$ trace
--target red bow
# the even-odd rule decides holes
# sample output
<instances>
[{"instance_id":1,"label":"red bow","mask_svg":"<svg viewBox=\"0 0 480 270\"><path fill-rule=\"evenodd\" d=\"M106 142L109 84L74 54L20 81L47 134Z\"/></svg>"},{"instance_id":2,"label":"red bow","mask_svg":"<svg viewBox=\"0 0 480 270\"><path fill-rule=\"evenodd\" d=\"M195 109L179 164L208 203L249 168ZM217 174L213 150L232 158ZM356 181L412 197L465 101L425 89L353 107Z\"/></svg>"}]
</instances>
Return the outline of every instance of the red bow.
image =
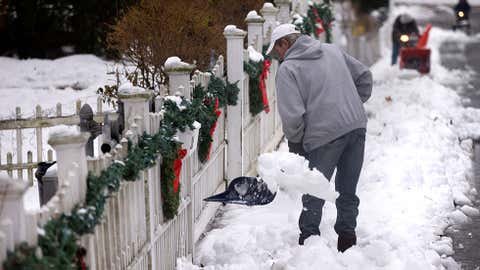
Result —
<instances>
[{"instance_id":1,"label":"red bow","mask_svg":"<svg viewBox=\"0 0 480 270\"><path fill-rule=\"evenodd\" d=\"M314 14L316 18L315 20L316 22L316 35L318 36L325 31L324 30L323 22L318 13L318 10L314 8L313 11Z\"/></svg>"},{"instance_id":2,"label":"red bow","mask_svg":"<svg viewBox=\"0 0 480 270\"><path fill-rule=\"evenodd\" d=\"M219 101L218 98L216 98L215 103L215 110L216 118L219 119L217 118L221 115L221 111L219 110L218 109L219 105ZM210 136L213 137L214 132L216 128L217 121L217 119L213 124L210 129ZM212 142L210 142L207 156L206 160L209 160L210 156L211 146L212 146Z\"/></svg>"},{"instance_id":3,"label":"red bow","mask_svg":"<svg viewBox=\"0 0 480 270\"><path fill-rule=\"evenodd\" d=\"M268 75L269 69L271 65L271 61L269 60L264 60L263 65L262 72L260 76L260 88L262 93L262 97L264 108L267 114L270 111L269 106L268 95L266 89L266 84L265 80L266 80Z\"/></svg>"},{"instance_id":4,"label":"red bow","mask_svg":"<svg viewBox=\"0 0 480 270\"><path fill-rule=\"evenodd\" d=\"M173 188L175 193L179 192L178 191L180 179L180 174L182 166L182 159L186 156L187 152L187 150L185 149L179 149L178 152L178 157L175 161L174 159L174 170L175 178L173 184Z\"/></svg>"}]
</instances>

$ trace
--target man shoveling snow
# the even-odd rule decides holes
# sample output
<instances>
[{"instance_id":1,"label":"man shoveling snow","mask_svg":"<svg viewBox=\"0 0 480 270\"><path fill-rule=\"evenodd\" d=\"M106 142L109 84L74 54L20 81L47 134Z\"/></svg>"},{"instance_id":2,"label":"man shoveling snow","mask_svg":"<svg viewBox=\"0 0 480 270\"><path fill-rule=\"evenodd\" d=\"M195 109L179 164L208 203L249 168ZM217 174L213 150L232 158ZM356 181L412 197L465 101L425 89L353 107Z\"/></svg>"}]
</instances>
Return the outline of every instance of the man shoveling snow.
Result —
<instances>
[{"instance_id":1,"label":"man shoveling snow","mask_svg":"<svg viewBox=\"0 0 480 270\"><path fill-rule=\"evenodd\" d=\"M269 48L266 53L279 60L280 64L276 77L278 107L284 133L290 144L291 150L303 154L309 162L309 167L318 169L329 180L336 168L335 186L340 196L336 199L337 219L334 228L338 235L337 250L343 252L356 244L356 233L359 199L356 195L356 189L363 162L367 118L363 105L370 97L372 89L372 75L367 67L334 45L322 43L308 36L302 34L291 24L282 24L273 30ZM320 235L319 227L325 198L316 197L309 189L302 198L303 208L299 220L300 235L298 242L302 246L305 240L312 235ZM293 179L284 182L290 187L297 182ZM244 180L238 180L233 184L241 186L239 182Z\"/></svg>"}]
</instances>

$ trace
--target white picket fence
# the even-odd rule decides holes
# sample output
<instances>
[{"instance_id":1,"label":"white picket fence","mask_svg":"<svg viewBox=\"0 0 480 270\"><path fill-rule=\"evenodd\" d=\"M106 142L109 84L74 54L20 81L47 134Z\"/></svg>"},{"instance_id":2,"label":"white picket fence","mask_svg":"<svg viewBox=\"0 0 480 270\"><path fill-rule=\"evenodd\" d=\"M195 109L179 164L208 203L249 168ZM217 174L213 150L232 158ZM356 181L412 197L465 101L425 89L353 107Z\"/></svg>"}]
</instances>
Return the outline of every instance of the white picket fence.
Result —
<instances>
[{"instance_id":1,"label":"white picket fence","mask_svg":"<svg viewBox=\"0 0 480 270\"><path fill-rule=\"evenodd\" d=\"M240 92L237 105L223 109L216 126L209 161L201 163L195 150L184 158L180 181L181 191L181 203L176 216L168 221L164 219L162 209L160 166L161 157L153 167L142 172L136 182L123 181L119 190L108 199L101 223L95 227L94 233L82 236L79 243L87 249L87 264L91 270L113 269L166 270L174 269L178 257L193 257L195 243L214 215L219 203L204 203L203 198L224 190L227 181L242 175L255 175L256 160L260 153L273 150L280 142L283 135L277 109L274 79L278 64L274 60L266 83L270 108L269 114L263 112L253 118L249 112L248 87L248 77L243 68L243 62L247 60L244 42L247 32L231 26L225 28L224 34L227 44L226 71L223 57L219 57L212 74L230 82L239 81ZM90 172L97 175L116 160L122 160L127 154L127 138L135 142L144 131L152 135L158 131L162 113L149 111L150 92L133 92L119 96L124 105L125 128L121 142L115 146L112 152L98 157L87 157L84 150L88 137L86 133L58 135L50 138L49 143L53 148L57 157L59 188L54 197L36 213L25 213L22 198L27 187L22 181L0 178L0 198L2 202L0 216L0 262L4 260L7 250L12 250L16 244L26 241L31 245L35 245L37 240L37 224L40 228L53 217L70 212L75 204L84 202L86 192L86 175ZM261 11L264 19L251 21L247 19L249 43L260 51L264 42L268 42L272 26L278 21L289 22L289 0L277 0L278 9L267 3ZM191 70L171 71L169 75L169 92L174 93L178 91L185 97L190 97L194 85L199 84L206 86L212 73L196 71L190 78Z\"/></svg>"},{"instance_id":2,"label":"white picket fence","mask_svg":"<svg viewBox=\"0 0 480 270\"><path fill-rule=\"evenodd\" d=\"M54 116L47 115L50 110L42 109L42 105L36 105L34 116L30 117L24 117L21 108L17 106L14 119L0 120L0 132L14 131L14 136L7 142L0 141L0 172L5 171L10 178L27 179L32 185L34 176L34 171L37 167L38 162L47 161L52 161L54 157L52 150L45 147L45 129L59 125L78 125L80 122L80 111L82 103L79 99L71 106L75 108L73 114L65 114L65 104L57 103ZM96 112L93 119L102 124L104 120L104 114L100 96L97 101ZM5 158L3 157L2 144L7 145L11 142L15 141L15 151L6 153ZM28 149L28 141L35 141L36 149ZM27 146L24 145L27 140Z\"/></svg>"}]
</instances>

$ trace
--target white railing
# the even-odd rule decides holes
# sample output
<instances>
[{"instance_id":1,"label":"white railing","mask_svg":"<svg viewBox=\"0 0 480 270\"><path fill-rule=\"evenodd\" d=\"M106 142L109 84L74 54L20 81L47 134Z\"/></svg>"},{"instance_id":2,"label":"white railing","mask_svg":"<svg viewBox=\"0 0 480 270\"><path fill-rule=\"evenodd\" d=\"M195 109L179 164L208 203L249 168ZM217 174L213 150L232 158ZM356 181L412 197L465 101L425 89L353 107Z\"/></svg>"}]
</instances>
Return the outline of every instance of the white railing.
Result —
<instances>
[{"instance_id":1,"label":"white railing","mask_svg":"<svg viewBox=\"0 0 480 270\"><path fill-rule=\"evenodd\" d=\"M178 257L192 257L194 246L220 204L203 202L203 198L224 190L227 181L242 175L254 175L257 156L261 153L273 150L282 138L281 126L277 110L274 79L278 63L273 63L266 83L270 108L269 114L263 112L254 117L250 116L248 98L248 78L243 69L245 32L235 27L227 27L224 32L227 42L226 71L223 56L219 58L211 73L195 71L190 78L191 70L176 70L169 73L169 90L171 94L178 92L188 98L196 84L207 86L212 74L232 83L237 81L240 89L237 105L221 109L214 134L209 160L201 164L196 151L184 158L180 180L180 204L177 215L168 221L163 217L161 189L160 157L154 166L141 172L136 182L123 181L118 191L108 198L101 223L96 226L93 233L82 236L79 242L87 251L86 263L92 270L115 269L158 269L173 270ZM135 143L143 132L153 134L159 131L162 113L149 111L150 92L133 92L119 96L124 105L125 128L120 143L113 147L112 152L98 157L87 157L84 150L87 139L85 132L74 135L59 135L49 141L56 153L59 188L51 200L36 214L25 213L22 202L26 186L16 186L12 190L12 183L18 182L8 179L0 179L0 194L8 194L0 216L0 262L5 258L6 250L12 250L15 244L26 241L31 245L36 245L37 224L40 228L53 217L70 212L74 205L84 201L86 192L86 177L89 172L97 175L113 163L125 158L128 150L127 138ZM263 31L264 27L255 27L260 33L254 33L257 48L261 48L262 40L257 38L268 36ZM285 15L288 1L281 0L280 7ZM268 8L269 16L278 10Z\"/></svg>"}]
</instances>

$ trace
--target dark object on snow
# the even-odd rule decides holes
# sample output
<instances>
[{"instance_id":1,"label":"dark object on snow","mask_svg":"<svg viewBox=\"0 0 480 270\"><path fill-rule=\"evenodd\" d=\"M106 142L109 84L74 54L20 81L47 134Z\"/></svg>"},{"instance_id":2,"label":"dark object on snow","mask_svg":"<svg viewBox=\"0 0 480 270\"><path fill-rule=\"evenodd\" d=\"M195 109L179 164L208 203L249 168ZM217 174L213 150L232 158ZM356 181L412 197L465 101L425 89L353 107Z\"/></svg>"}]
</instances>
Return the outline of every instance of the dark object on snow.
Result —
<instances>
[{"instance_id":1,"label":"dark object on snow","mask_svg":"<svg viewBox=\"0 0 480 270\"><path fill-rule=\"evenodd\" d=\"M57 162L55 161L52 162L39 162L37 166L37 170L35 172L35 176L38 181L39 187L39 191L40 205L46 204L56 192L58 188L58 177L44 177L49 168Z\"/></svg>"},{"instance_id":2,"label":"dark object on snow","mask_svg":"<svg viewBox=\"0 0 480 270\"><path fill-rule=\"evenodd\" d=\"M240 204L249 206L258 205L264 205L272 202L276 195L276 193L272 193L268 188L266 183L262 180L254 177L246 177L242 176L234 179L228 186L226 191L224 192L204 199L204 201L213 202L220 202L234 204Z\"/></svg>"},{"instance_id":3,"label":"dark object on snow","mask_svg":"<svg viewBox=\"0 0 480 270\"><path fill-rule=\"evenodd\" d=\"M344 252L351 247L355 245L356 245L356 236L355 234L347 233L339 233L338 237L337 248L338 251L343 253Z\"/></svg>"},{"instance_id":4,"label":"dark object on snow","mask_svg":"<svg viewBox=\"0 0 480 270\"><path fill-rule=\"evenodd\" d=\"M94 116L92 108L87 104L84 104L80 110L79 114L80 120L80 124L79 124L81 132L90 132L91 135L86 145L86 154L89 156L94 156L93 141L98 135L102 134L102 125L94 120L93 117Z\"/></svg>"}]
</instances>

